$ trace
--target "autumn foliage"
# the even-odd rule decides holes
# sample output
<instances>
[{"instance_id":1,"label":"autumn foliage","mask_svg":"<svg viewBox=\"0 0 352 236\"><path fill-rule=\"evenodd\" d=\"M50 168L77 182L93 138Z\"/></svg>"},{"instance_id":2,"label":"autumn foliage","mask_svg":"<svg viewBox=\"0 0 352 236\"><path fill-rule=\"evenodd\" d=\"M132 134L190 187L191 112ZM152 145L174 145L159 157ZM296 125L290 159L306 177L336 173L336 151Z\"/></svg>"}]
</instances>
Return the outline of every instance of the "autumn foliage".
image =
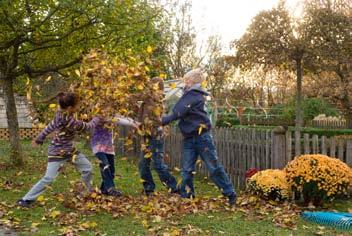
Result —
<instances>
[{"instance_id":1,"label":"autumn foliage","mask_svg":"<svg viewBox=\"0 0 352 236\"><path fill-rule=\"evenodd\" d=\"M150 60L143 61L132 56L123 62L110 56L105 52L98 50L93 50L84 57L81 66L80 71L76 70L76 73L79 77L79 81L74 87L75 91L81 96L81 109L79 113L81 119L89 119L95 116L99 116L117 121L116 114L133 118L144 123L138 131L138 135L146 135L151 134L153 127L159 123L162 112L162 106L163 92L160 88L159 84L151 82L150 71L153 66ZM141 121L141 106L150 110L147 117L145 117ZM152 49L149 47L146 52L151 53ZM132 143L128 139L127 143ZM108 125L106 126L111 128L113 127ZM148 106L143 105L148 104Z\"/></svg>"}]
</instances>

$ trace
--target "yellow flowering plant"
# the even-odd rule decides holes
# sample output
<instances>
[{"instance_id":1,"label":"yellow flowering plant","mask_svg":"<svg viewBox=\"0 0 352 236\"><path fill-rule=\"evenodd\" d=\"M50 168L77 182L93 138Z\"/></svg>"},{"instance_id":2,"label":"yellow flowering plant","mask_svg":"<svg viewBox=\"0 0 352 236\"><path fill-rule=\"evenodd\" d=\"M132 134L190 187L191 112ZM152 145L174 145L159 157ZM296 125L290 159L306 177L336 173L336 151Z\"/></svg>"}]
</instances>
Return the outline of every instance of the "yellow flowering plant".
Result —
<instances>
[{"instance_id":1,"label":"yellow flowering plant","mask_svg":"<svg viewBox=\"0 0 352 236\"><path fill-rule=\"evenodd\" d=\"M287 182L286 178L286 174L284 171L275 169L266 169L268 170L259 171L248 180L247 186L247 190L252 193L260 196L266 199L271 200L283 200L289 198L290 194L290 187Z\"/></svg>"},{"instance_id":2,"label":"yellow flowering plant","mask_svg":"<svg viewBox=\"0 0 352 236\"><path fill-rule=\"evenodd\" d=\"M313 155L302 155L289 162L285 168L287 180L293 191L297 193L302 194L305 202L308 203L312 201L314 205L320 205L325 202L339 196L346 195L348 188L352 182L352 172L350 167L338 159L318 154Z\"/></svg>"}]
</instances>

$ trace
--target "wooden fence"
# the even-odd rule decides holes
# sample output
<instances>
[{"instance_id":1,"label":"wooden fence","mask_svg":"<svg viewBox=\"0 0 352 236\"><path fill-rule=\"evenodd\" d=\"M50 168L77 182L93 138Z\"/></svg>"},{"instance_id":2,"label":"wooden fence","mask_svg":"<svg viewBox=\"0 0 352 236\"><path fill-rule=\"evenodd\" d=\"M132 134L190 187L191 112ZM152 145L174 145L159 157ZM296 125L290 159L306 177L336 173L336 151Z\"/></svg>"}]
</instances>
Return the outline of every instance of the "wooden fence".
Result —
<instances>
[{"instance_id":1,"label":"wooden fence","mask_svg":"<svg viewBox=\"0 0 352 236\"><path fill-rule=\"evenodd\" d=\"M306 126L311 127L325 128L342 129L347 128L347 125L346 120L310 120Z\"/></svg>"},{"instance_id":2,"label":"wooden fence","mask_svg":"<svg viewBox=\"0 0 352 236\"><path fill-rule=\"evenodd\" d=\"M300 148L298 149L295 144L294 132L284 130L281 126L272 130L261 130L246 128L238 128L234 129L228 128L216 128L212 131L219 159L236 187L241 188L245 187L245 174L248 169L252 168L256 168L260 170L267 169L281 169L291 160L296 156L303 154L315 154L320 153L335 157L345 162L351 166L352 164L352 140L337 139L336 137L328 138L324 136L320 137L316 135L302 134L300 140ZM165 139L165 145L166 161L171 169L177 168L181 169L182 153L182 135L175 127ZM140 155L137 142L131 150L126 150L122 144L118 145L118 153L122 155L131 156L136 156ZM203 163L201 165L197 164L197 173L204 175L209 175Z\"/></svg>"}]
</instances>

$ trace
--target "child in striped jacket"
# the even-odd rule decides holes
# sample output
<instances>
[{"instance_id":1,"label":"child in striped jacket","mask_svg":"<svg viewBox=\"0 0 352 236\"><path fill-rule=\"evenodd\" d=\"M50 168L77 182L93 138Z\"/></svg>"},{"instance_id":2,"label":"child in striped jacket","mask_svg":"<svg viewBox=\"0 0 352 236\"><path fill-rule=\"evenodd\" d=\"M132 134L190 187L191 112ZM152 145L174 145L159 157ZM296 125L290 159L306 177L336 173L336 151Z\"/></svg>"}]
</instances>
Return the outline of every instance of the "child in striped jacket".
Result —
<instances>
[{"instance_id":1,"label":"child in striped jacket","mask_svg":"<svg viewBox=\"0 0 352 236\"><path fill-rule=\"evenodd\" d=\"M45 139L50 133L55 132L54 136L48 148L48 161L46 173L30 190L23 198L17 201L17 204L23 207L28 207L33 203L34 203L38 196L43 193L47 186L51 184L58 174L60 169L66 162L71 161L80 172L84 183L89 191L91 190L92 168L91 164L84 154L80 153L73 145L73 139L77 133L92 130L100 121L99 117L94 118L88 123L80 121L74 118L74 114L78 107L79 100L77 95L73 93L61 93L57 96L60 107L54 118L32 143L33 147L43 143Z\"/></svg>"}]
</instances>

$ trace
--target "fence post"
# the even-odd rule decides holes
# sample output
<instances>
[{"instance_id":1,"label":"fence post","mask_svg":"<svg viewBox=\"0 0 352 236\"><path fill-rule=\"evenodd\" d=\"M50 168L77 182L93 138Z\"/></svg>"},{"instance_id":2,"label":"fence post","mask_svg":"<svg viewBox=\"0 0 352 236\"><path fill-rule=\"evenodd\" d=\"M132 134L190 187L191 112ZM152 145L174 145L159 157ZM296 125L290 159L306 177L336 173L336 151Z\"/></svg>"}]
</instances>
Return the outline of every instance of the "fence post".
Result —
<instances>
[{"instance_id":1,"label":"fence post","mask_svg":"<svg viewBox=\"0 0 352 236\"><path fill-rule=\"evenodd\" d=\"M282 169L286 164L286 130L283 126L279 126L273 129L273 156L271 168L276 169Z\"/></svg>"}]
</instances>

